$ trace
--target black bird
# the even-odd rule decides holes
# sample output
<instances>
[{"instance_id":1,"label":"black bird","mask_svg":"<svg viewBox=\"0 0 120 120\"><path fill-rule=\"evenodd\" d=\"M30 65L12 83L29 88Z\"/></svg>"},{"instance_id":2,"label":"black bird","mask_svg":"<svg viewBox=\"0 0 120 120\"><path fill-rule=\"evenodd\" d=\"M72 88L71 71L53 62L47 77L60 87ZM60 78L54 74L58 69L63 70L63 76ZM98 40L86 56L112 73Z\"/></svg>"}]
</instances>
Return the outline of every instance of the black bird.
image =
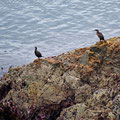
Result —
<instances>
[{"instance_id":1,"label":"black bird","mask_svg":"<svg viewBox=\"0 0 120 120\"><path fill-rule=\"evenodd\" d=\"M104 38L103 34L101 32L100 33L98 29L95 29L96 33L100 40L100 41L103 40L106 42L106 40Z\"/></svg>"},{"instance_id":2,"label":"black bird","mask_svg":"<svg viewBox=\"0 0 120 120\"><path fill-rule=\"evenodd\" d=\"M38 59L41 57L43 57L41 53L37 50L37 47L35 47L35 52L34 50L35 55L39 58Z\"/></svg>"}]
</instances>

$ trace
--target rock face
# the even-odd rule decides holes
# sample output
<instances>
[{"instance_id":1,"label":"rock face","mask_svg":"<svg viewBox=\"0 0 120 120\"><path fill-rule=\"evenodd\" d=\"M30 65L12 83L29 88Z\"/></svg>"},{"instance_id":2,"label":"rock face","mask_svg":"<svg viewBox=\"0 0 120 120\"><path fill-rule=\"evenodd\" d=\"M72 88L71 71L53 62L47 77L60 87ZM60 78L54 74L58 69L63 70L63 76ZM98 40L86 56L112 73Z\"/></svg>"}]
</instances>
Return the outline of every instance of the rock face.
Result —
<instances>
[{"instance_id":1,"label":"rock face","mask_svg":"<svg viewBox=\"0 0 120 120\"><path fill-rule=\"evenodd\" d=\"M104 41L99 42L92 46L88 48L83 48L77 49L71 52L57 56L49 58L42 59L38 59L34 60L34 62L24 66L15 68L11 68L8 73L4 75L4 76L0 81L0 120L119 120L120 118L120 37L117 37L109 39L106 44Z\"/></svg>"}]
</instances>

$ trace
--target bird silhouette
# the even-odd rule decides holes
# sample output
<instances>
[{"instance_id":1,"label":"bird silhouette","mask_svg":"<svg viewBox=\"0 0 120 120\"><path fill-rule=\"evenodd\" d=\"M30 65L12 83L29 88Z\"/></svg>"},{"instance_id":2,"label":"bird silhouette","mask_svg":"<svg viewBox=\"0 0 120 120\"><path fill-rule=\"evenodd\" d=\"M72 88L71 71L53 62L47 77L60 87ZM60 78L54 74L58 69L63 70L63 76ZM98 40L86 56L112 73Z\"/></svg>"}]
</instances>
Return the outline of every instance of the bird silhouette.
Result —
<instances>
[{"instance_id":1,"label":"bird silhouette","mask_svg":"<svg viewBox=\"0 0 120 120\"><path fill-rule=\"evenodd\" d=\"M106 43L106 39L105 41L103 34L101 32L100 33L98 29L95 29L97 35L101 42L101 40L104 40Z\"/></svg>"},{"instance_id":2,"label":"bird silhouette","mask_svg":"<svg viewBox=\"0 0 120 120\"><path fill-rule=\"evenodd\" d=\"M41 57L43 57L41 53L37 50L37 47L35 47L35 52L34 50L35 55L39 58L38 59Z\"/></svg>"}]
</instances>

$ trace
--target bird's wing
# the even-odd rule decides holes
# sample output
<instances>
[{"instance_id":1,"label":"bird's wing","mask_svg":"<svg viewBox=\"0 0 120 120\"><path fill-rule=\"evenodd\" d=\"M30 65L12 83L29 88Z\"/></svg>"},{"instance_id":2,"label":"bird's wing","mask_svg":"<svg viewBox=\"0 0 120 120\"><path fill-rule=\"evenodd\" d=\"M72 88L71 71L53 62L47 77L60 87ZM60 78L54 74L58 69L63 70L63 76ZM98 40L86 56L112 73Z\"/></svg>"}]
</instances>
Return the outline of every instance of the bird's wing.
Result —
<instances>
[{"instance_id":1,"label":"bird's wing","mask_svg":"<svg viewBox=\"0 0 120 120\"><path fill-rule=\"evenodd\" d=\"M42 57L42 55L38 50L38 55L39 53Z\"/></svg>"},{"instance_id":2,"label":"bird's wing","mask_svg":"<svg viewBox=\"0 0 120 120\"><path fill-rule=\"evenodd\" d=\"M102 33L100 31L99 34L100 39L104 40L104 37Z\"/></svg>"}]
</instances>

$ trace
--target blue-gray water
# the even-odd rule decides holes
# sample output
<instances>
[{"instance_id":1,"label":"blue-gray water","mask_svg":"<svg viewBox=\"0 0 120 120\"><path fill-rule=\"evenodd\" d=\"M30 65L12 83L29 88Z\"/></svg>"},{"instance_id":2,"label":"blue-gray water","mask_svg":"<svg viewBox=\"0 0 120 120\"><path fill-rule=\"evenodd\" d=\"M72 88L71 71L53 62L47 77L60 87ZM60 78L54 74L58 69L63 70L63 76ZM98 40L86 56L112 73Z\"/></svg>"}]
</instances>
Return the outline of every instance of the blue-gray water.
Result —
<instances>
[{"instance_id":1,"label":"blue-gray water","mask_svg":"<svg viewBox=\"0 0 120 120\"><path fill-rule=\"evenodd\" d=\"M100 31L104 33L106 39L112 37L120 35L120 0L98 0L100 1L94 0L0 0L0 68L3 67L3 71L1 68L0 71L0 77L11 65L14 66L26 64L33 61L36 58L33 52L36 45L43 55L44 57L53 56L73 49L82 47L89 46L99 40L95 34L95 31L92 31L96 28L100 30Z\"/></svg>"}]
</instances>

